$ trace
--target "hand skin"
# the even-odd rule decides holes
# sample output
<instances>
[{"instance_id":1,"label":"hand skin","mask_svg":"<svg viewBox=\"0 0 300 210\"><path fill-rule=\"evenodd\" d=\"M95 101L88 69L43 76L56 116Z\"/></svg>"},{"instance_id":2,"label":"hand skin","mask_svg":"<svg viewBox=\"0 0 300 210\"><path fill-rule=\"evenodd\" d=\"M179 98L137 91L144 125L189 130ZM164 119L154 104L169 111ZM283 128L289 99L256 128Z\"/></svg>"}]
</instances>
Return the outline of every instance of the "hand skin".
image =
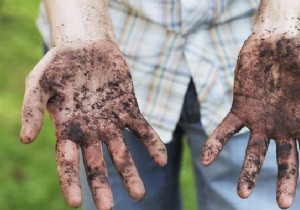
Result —
<instances>
[{"instance_id":1,"label":"hand skin","mask_svg":"<svg viewBox=\"0 0 300 210\"><path fill-rule=\"evenodd\" d=\"M264 160L266 154L270 139L274 139L276 146L278 170L277 183L277 202L279 207L285 209L290 207L294 199L298 177L298 160L297 141L300 137L300 41L298 28L299 28L300 5L299 1L289 0L280 1L262 0L258 16L253 27L253 33L246 41L239 55L235 72L234 97L231 110L221 123L215 130L204 145L201 158L204 165L209 165L216 159L223 147L233 135L245 126L250 129L250 137L247 148L244 162L238 185L238 193L240 197L247 198L251 193L254 187Z\"/></svg>"},{"instance_id":2,"label":"hand skin","mask_svg":"<svg viewBox=\"0 0 300 210\"><path fill-rule=\"evenodd\" d=\"M100 210L108 210L113 208L113 200L102 151L102 145L105 144L111 156L112 160L130 195L135 201L143 198L145 194L144 186L122 137L122 130L127 127L136 135L147 148L154 161L160 166L164 166L167 161L166 149L159 137L140 113L135 96L131 76L127 64L114 39L110 20L107 14L106 1L82 0L48 0L46 4L53 33L53 48L48 52L29 75L26 81L26 88L22 110L22 127L20 136L22 143L31 143L37 136L42 126L44 114L46 107L55 126L56 144L56 153L57 169L63 194L68 204L72 207L77 207L81 204L82 198L79 177L79 151L81 147L88 181L90 185L96 206ZM85 14L90 17L91 24L87 19L81 20ZM99 27L98 33L86 33ZM67 8L68 12L63 13Z\"/></svg>"}]
</instances>

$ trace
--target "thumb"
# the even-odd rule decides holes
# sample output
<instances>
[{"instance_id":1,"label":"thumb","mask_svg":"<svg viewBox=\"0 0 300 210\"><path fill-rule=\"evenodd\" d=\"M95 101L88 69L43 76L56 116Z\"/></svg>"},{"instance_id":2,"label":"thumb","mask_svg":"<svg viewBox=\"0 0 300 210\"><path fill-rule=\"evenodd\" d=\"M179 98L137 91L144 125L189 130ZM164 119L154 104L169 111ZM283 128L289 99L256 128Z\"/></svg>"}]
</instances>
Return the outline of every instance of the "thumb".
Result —
<instances>
[{"instance_id":1,"label":"thumb","mask_svg":"<svg viewBox=\"0 0 300 210\"><path fill-rule=\"evenodd\" d=\"M22 112L22 127L20 135L21 142L26 144L32 142L37 136L43 124L43 120L44 114L46 107L47 102L49 98L49 93L45 92L46 90L42 89L40 83L42 75L50 64L53 59L53 54L50 50L44 57L35 67L29 75L26 80L26 87L23 101Z\"/></svg>"}]
</instances>

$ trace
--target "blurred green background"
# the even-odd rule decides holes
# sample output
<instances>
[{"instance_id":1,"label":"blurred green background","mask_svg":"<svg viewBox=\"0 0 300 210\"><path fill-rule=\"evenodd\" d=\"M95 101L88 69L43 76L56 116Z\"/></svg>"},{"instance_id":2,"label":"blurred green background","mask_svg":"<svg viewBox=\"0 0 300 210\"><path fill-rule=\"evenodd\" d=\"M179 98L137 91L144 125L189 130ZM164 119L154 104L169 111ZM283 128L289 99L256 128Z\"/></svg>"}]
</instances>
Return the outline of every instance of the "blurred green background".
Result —
<instances>
[{"instance_id":1,"label":"blurred green background","mask_svg":"<svg viewBox=\"0 0 300 210\"><path fill-rule=\"evenodd\" d=\"M54 132L50 121L48 115L46 115L45 123L41 133L36 142L30 145L24 145L19 142L19 131L21 126L20 119L20 113L24 87L24 82L27 75L42 56L42 42L35 25L35 20L37 16L39 0L32 0L28 1L18 0L0 0L0 149L0 165L1 169L0 178L0 210L58 210L69 209L63 199L56 174ZM192 210L196 209L194 178L189 152L185 144L184 153L184 157L182 162L181 179L182 192L185 210Z\"/></svg>"}]
</instances>

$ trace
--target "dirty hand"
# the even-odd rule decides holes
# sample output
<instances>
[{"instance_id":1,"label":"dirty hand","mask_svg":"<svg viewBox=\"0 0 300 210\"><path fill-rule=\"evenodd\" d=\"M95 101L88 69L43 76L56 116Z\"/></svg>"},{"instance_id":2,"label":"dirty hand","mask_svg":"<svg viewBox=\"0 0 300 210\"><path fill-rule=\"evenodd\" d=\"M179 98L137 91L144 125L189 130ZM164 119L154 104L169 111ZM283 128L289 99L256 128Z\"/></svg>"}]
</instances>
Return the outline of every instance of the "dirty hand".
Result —
<instances>
[{"instance_id":1,"label":"dirty hand","mask_svg":"<svg viewBox=\"0 0 300 210\"><path fill-rule=\"evenodd\" d=\"M245 126L250 129L250 137L246 151L246 154L238 185L238 195L244 198L248 197L254 188L256 181L265 157L270 139L274 139L277 149L277 162L278 166L277 189L277 199L278 205L282 208L286 208L291 205L295 194L298 176L298 162L297 141L300 137L300 39L296 38L291 39L279 37L274 37L260 40L250 37L245 43L240 53L235 73L234 96L232 108L226 117L209 138L203 148L202 155L202 162L205 166L211 164L217 157L223 147L232 136Z\"/></svg>"},{"instance_id":2,"label":"dirty hand","mask_svg":"<svg viewBox=\"0 0 300 210\"><path fill-rule=\"evenodd\" d=\"M57 168L62 190L68 204L72 207L76 207L80 205L82 198L79 177L79 149L81 148L88 180L98 209L111 209L113 205L112 193L108 182L108 178L102 151L103 142L107 147L113 162L122 179L129 193L134 200L142 199L145 193L143 183L139 176L130 154L123 140L122 130L127 127L139 138L149 151L155 162L161 166L166 165L167 157L165 147L156 133L146 121L140 113L134 93L131 77L128 67L117 45L110 41L100 41L95 43L85 44L71 44L51 49L29 75L26 81L26 88L22 110L22 122L21 139L23 143L31 143L37 136L42 126L44 112L47 107L55 126L56 142L56 152Z\"/></svg>"}]
</instances>

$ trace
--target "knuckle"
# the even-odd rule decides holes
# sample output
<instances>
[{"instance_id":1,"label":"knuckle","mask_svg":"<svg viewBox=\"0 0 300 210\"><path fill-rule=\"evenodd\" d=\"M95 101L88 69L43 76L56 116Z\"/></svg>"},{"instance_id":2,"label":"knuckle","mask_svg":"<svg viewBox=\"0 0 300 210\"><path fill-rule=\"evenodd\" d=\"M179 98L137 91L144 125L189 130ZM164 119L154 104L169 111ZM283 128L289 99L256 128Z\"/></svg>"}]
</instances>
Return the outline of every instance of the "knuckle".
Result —
<instances>
[{"instance_id":1,"label":"knuckle","mask_svg":"<svg viewBox=\"0 0 300 210\"><path fill-rule=\"evenodd\" d=\"M32 84L33 79L34 81L34 77L33 73L31 73L26 77L25 82L25 83L28 87L28 85Z\"/></svg>"},{"instance_id":2,"label":"knuckle","mask_svg":"<svg viewBox=\"0 0 300 210\"><path fill-rule=\"evenodd\" d=\"M31 71L27 77L26 76L25 82L26 88L33 87L37 87L39 86L39 82L36 74L33 70L32 73Z\"/></svg>"}]
</instances>

